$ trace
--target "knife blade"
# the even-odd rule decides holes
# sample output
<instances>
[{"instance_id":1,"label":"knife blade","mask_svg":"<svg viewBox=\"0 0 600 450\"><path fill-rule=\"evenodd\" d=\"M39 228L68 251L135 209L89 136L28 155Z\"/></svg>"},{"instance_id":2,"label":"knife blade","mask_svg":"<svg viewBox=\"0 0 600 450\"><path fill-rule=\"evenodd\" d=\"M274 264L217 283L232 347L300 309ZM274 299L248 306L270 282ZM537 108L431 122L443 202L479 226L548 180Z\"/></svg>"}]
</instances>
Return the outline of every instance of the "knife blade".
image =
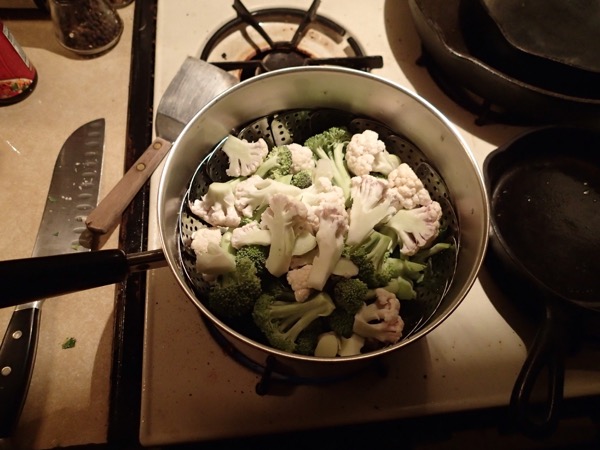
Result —
<instances>
[{"instance_id":1,"label":"knife blade","mask_svg":"<svg viewBox=\"0 0 600 450\"><path fill-rule=\"evenodd\" d=\"M68 253L89 251L92 247L93 241L85 225L86 214L96 206L103 160L105 125L105 119L98 119L81 126L70 135L64 143L56 160L46 201L32 256L44 256ZM19 419L27 394L34 365L43 299L33 302L17 306L13 312L0 347L0 438L8 438L13 434Z\"/></svg>"}]
</instances>

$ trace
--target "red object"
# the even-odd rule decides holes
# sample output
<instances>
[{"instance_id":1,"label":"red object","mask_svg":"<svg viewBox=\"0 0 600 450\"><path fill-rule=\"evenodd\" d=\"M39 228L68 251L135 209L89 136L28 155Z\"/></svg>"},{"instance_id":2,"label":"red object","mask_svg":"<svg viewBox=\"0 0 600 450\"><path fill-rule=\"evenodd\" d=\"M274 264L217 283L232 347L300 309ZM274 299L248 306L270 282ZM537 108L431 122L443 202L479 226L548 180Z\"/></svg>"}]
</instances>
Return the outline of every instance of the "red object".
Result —
<instances>
[{"instance_id":1,"label":"red object","mask_svg":"<svg viewBox=\"0 0 600 450\"><path fill-rule=\"evenodd\" d=\"M25 98L33 91L37 81L37 73L34 67L23 50L14 38L5 24L0 21L0 105L12 104Z\"/></svg>"}]
</instances>

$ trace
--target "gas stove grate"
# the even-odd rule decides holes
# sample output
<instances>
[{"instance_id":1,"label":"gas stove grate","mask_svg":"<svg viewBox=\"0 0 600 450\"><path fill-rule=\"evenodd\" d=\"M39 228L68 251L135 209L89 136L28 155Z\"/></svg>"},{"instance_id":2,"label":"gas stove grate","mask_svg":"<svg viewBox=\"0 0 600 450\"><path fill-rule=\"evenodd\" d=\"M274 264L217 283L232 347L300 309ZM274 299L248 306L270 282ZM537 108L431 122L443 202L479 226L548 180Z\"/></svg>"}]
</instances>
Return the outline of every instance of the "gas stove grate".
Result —
<instances>
[{"instance_id":1,"label":"gas stove grate","mask_svg":"<svg viewBox=\"0 0 600 450\"><path fill-rule=\"evenodd\" d=\"M241 0L235 0L232 5L238 16L224 25L213 34L205 45L200 58L207 61L217 52L220 44L226 39L239 32L239 38L252 50L250 55L230 61L209 61L214 65L228 71L239 70L241 80L266 72L283 68L307 65L337 65L367 71L383 67L383 57L365 55L355 38L335 22L316 13L321 0L314 0L308 11L284 8L262 9L251 13L243 4ZM323 30L323 36L330 35L328 39L332 42L338 41L348 45L344 56L327 54L315 54L315 50L303 45L308 36L311 25L317 26ZM281 20L298 25L292 36L281 39L272 36L265 25ZM249 27L254 30L264 42L256 43L245 30ZM219 57L225 59L229 56L224 52Z\"/></svg>"}]
</instances>

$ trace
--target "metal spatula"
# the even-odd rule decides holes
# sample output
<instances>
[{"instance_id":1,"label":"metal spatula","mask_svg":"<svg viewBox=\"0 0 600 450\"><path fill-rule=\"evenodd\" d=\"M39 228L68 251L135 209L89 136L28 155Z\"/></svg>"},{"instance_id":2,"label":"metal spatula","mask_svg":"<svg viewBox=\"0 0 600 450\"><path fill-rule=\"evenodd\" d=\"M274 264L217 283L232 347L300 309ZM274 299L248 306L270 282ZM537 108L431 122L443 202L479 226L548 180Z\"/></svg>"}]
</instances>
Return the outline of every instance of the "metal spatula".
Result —
<instances>
[{"instance_id":1,"label":"metal spatula","mask_svg":"<svg viewBox=\"0 0 600 450\"><path fill-rule=\"evenodd\" d=\"M185 126L200 109L221 93L236 84L239 80L225 71L197 58L188 57L184 62L167 88L159 104L155 121L157 136L146 150L111 191L87 217L86 222L87 228L96 235L106 235L113 231L119 222L123 212L168 152L173 142L179 135Z\"/></svg>"}]
</instances>

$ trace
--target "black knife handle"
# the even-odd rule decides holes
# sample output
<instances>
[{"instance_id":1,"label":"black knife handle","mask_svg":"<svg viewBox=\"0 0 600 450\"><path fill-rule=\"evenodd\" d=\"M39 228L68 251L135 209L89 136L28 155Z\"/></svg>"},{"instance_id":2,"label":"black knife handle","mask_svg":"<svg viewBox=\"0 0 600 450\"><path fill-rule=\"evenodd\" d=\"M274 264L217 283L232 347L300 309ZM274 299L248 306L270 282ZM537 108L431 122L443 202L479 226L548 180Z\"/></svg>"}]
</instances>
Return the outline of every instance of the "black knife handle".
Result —
<instances>
[{"instance_id":1,"label":"black knife handle","mask_svg":"<svg viewBox=\"0 0 600 450\"><path fill-rule=\"evenodd\" d=\"M0 307L14 306L20 304L111 284L125 280L129 272L129 265L126 255L120 250L102 250L88 253L81 252L69 254L0 261Z\"/></svg>"},{"instance_id":2,"label":"black knife handle","mask_svg":"<svg viewBox=\"0 0 600 450\"><path fill-rule=\"evenodd\" d=\"M0 438L6 438L11 436L18 422L26 398L34 363L37 343L41 310L37 307L15 310L10 321L0 348Z\"/></svg>"}]
</instances>

